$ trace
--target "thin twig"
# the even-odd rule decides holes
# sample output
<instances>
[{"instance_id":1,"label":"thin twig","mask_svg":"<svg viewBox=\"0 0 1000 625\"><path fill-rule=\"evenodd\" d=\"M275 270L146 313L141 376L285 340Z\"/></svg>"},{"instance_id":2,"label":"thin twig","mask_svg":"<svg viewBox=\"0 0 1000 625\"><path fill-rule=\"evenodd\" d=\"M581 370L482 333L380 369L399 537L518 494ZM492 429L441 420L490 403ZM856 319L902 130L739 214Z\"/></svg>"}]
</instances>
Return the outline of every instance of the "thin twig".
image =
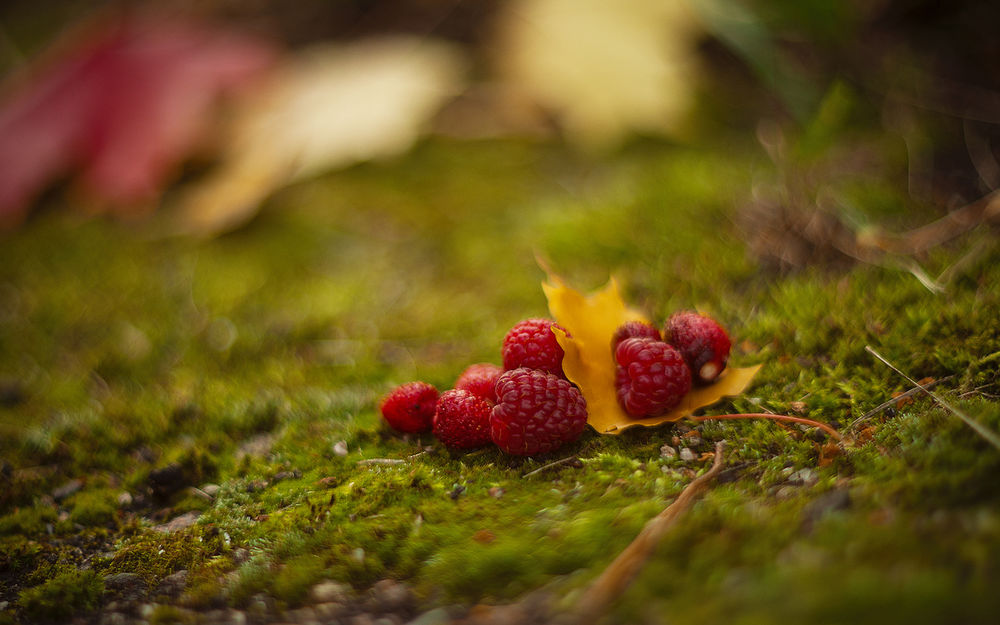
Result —
<instances>
[{"instance_id":1,"label":"thin twig","mask_svg":"<svg viewBox=\"0 0 1000 625\"><path fill-rule=\"evenodd\" d=\"M869 411L851 423L846 430L851 430L857 425L867 420L886 409L923 391L920 387L914 387L884 402L875 408ZM948 376L944 378L934 380L924 385L928 389L944 381L950 380L954 376Z\"/></svg>"},{"instance_id":2,"label":"thin twig","mask_svg":"<svg viewBox=\"0 0 1000 625\"><path fill-rule=\"evenodd\" d=\"M977 395L988 399L997 400L1000 396L988 393L983 392L983 389L988 388L994 385L984 385L970 390L963 393L959 395L959 398L963 399Z\"/></svg>"},{"instance_id":3,"label":"thin twig","mask_svg":"<svg viewBox=\"0 0 1000 625\"><path fill-rule=\"evenodd\" d=\"M939 396L931 391L925 386L914 380L891 363L870 346L866 346L866 350L894 371L928 394L943 407L955 414L970 427L998 449L1000 449L1000 436Z\"/></svg>"},{"instance_id":4,"label":"thin twig","mask_svg":"<svg viewBox=\"0 0 1000 625\"><path fill-rule=\"evenodd\" d=\"M524 474L520 477L526 478L544 471L551 468L577 460L577 456L573 456L567 457L550 463Z\"/></svg>"},{"instance_id":5,"label":"thin twig","mask_svg":"<svg viewBox=\"0 0 1000 625\"><path fill-rule=\"evenodd\" d=\"M760 418L779 421L787 421L806 425L818 428L822 430L838 441L843 441L842 435L830 426L813 420L787 415L782 415L767 413L747 413L745 414L736 414L710 415L694 417L688 417L688 419L697 422L709 420L724 420L743 419Z\"/></svg>"},{"instance_id":6,"label":"thin twig","mask_svg":"<svg viewBox=\"0 0 1000 625\"><path fill-rule=\"evenodd\" d=\"M423 455L428 452L425 450L409 455L405 459L387 458L375 458L358 460L356 464L359 466L384 465L397 465L404 464L408 461Z\"/></svg>"},{"instance_id":7,"label":"thin twig","mask_svg":"<svg viewBox=\"0 0 1000 625\"><path fill-rule=\"evenodd\" d=\"M373 458L369 459L364 459L357 461L357 466L386 465L398 465L403 464L407 461L403 459L383 458Z\"/></svg>"},{"instance_id":8,"label":"thin twig","mask_svg":"<svg viewBox=\"0 0 1000 625\"><path fill-rule=\"evenodd\" d=\"M665 533L675 525L682 514L686 512L706 489L723 467L723 442L716 443L714 463L709 470L691 482L669 506L647 523L639 534L603 572L583 595L576 612L581 621L592 622L597 620L614 600L619 597L634 579L659 544Z\"/></svg>"}]
</instances>

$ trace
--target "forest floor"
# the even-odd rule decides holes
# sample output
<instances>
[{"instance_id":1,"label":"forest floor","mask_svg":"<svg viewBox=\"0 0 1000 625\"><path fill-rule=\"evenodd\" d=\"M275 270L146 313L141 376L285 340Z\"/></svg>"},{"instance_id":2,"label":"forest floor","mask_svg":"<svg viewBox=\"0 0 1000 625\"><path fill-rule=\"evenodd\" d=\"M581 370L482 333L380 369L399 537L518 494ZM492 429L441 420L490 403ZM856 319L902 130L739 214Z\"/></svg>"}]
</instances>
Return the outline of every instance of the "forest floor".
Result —
<instances>
[{"instance_id":1,"label":"forest floor","mask_svg":"<svg viewBox=\"0 0 1000 625\"><path fill-rule=\"evenodd\" d=\"M396 161L359 166L282 190L248 228L210 240L158 236L156 225L86 218L67 210L56 196L18 231L0 237L0 623L252 622L437 623L491 618L488 606L545 599L535 619L558 618L645 525L711 464L715 443L726 441L724 471L659 544L635 580L609 607L607 623L996 623L1000 605L1000 450L947 409L909 383L865 349L869 346L982 426L1000 431L1000 249L995 235L980 228L914 255L850 258L808 229L811 202L794 203L787 176L750 142L696 148L638 141L611 160L585 159L549 145L509 141L457 142L436 138ZM761 420L682 422L603 436L594 431L546 456L520 458L493 449L451 453L429 436L397 435L380 421L378 399L397 384L419 379L446 390L469 363L500 361L501 338L520 319L548 315L538 257L577 287L591 291L616 276L626 301L660 323L674 310L697 308L718 318L733 336L732 366L764 365L746 393L705 409L702 414L770 412L803 416L828 424L845 436L838 445L819 430ZM875 175L819 182L805 174L802 183L841 199L831 232L907 231L943 215L909 201L894 179ZM785 222L767 220L768 196L784 207Z\"/></svg>"}]
</instances>

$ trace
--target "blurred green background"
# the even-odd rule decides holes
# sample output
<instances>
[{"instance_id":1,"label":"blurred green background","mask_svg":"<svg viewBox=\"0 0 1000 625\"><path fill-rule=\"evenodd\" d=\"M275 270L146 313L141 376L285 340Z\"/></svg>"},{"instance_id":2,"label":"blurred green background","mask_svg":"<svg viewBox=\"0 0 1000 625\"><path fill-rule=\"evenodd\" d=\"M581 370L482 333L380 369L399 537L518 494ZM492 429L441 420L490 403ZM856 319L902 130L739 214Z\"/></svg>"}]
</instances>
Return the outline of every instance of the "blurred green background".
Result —
<instances>
[{"instance_id":1,"label":"blurred green background","mask_svg":"<svg viewBox=\"0 0 1000 625\"><path fill-rule=\"evenodd\" d=\"M612 142L581 141L572 109L536 98L509 105L517 71L497 69L498 24L523 3L306 1L290 6L272 2L153 3L142 7L214 22L267 39L289 58L310 44L402 32L453 43L467 63L462 92L420 123L420 138L408 150L277 183L244 221L227 231L177 235L175 200L219 166L218 152L185 154L151 206L102 208L79 198L70 168L57 174L0 239L0 622L99 621L113 613L128 621L196 622L225 607L260 622L287 620L290 610L315 604L309 589L329 578L365 596L380 579L397 579L413 592L412 605L350 608L399 623L444 606L443 622L478 604L507 603L543 587L563 609L706 464L662 451L688 446L697 457L725 438L728 472L659 547L644 572L605 618L607 622L992 623L1000 612L995 588L1000 578L1000 451L926 396L869 413L912 385L864 352L869 344L915 378L934 379L938 391L992 431L1000 429L997 212L991 198L1000 181L994 147L999 112L994 8L987 3L877 2L690 2L683 50L696 66L686 110L661 129L626 123ZM816 432L759 421L652 427L610 438L593 432L547 457L520 460L491 449L460 455L387 430L377 414L377 398L398 384L421 378L445 390L469 363L499 360L499 343L511 324L546 313L540 257L576 287L589 291L617 276L627 301L659 322L676 309L699 308L718 318L734 337L733 365L766 365L748 392L708 411L803 414L842 430L852 441L835 450ZM95 16L93 3L14 2L0 9L8 96L34 71L34 60L64 28ZM120 600L108 576L136 575L139 598ZM582 461L526 478L528 472L571 455ZM181 590L163 594L162 581L187 570ZM179 517L193 522L165 534L156 527ZM403 465L359 465L370 458L408 459ZM137 8L135 3L104 3L96 12ZM675 32L652 20L638 31ZM648 11L651 4L636 0L621 10Z\"/></svg>"}]
</instances>

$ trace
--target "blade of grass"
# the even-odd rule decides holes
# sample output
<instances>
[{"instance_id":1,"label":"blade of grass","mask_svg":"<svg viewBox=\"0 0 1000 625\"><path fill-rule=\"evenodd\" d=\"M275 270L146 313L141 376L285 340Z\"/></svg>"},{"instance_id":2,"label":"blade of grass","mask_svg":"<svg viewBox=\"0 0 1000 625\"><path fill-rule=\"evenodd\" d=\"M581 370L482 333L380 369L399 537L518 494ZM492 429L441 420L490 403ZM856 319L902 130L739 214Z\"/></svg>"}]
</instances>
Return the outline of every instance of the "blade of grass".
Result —
<instances>
[{"instance_id":1,"label":"blade of grass","mask_svg":"<svg viewBox=\"0 0 1000 625\"><path fill-rule=\"evenodd\" d=\"M943 407L956 415L981 436L998 449L1000 449L1000 436L982 424L972 418L963 411L948 402L925 386L916 381L891 363L870 346L866 346L866 350L887 366L933 398L936 401Z\"/></svg>"}]
</instances>

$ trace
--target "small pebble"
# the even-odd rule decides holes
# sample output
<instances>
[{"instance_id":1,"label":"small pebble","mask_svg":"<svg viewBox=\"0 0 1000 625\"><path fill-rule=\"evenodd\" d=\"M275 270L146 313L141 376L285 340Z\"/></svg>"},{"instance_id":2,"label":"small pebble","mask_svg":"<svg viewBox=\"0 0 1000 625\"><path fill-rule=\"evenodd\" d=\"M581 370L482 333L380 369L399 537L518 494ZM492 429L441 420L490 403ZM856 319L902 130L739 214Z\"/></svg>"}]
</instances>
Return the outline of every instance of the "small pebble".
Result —
<instances>
[{"instance_id":1,"label":"small pebble","mask_svg":"<svg viewBox=\"0 0 1000 625\"><path fill-rule=\"evenodd\" d=\"M313 608L319 621L328 623L335 621L344 613L345 607L340 603L330 602L328 603L317 603Z\"/></svg>"},{"instance_id":2,"label":"small pebble","mask_svg":"<svg viewBox=\"0 0 1000 625\"><path fill-rule=\"evenodd\" d=\"M488 490L488 494L492 497L499 499L505 494L505 490L503 488L494 486Z\"/></svg>"},{"instance_id":3,"label":"small pebble","mask_svg":"<svg viewBox=\"0 0 1000 625\"><path fill-rule=\"evenodd\" d=\"M117 503L119 508L127 508L133 504L133 498L131 494L127 492L123 492L118 495L117 499Z\"/></svg>"},{"instance_id":4,"label":"small pebble","mask_svg":"<svg viewBox=\"0 0 1000 625\"><path fill-rule=\"evenodd\" d=\"M342 457L348 455L348 449L346 441L341 440L336 442L333 446L333 452L335 456Z\"/></svg>"},{"instance_id":5,"label":"small pebble","mask_svg":"<svg viewBox=\"0 0 1000 625\"><path fill-rule=\"evenodd\" d=\"M690 448L686 447L682 447L680 451L679 456L682 461L691 461L695 460L696 456L695 455Z\"/></svg>"},{"instance_id":6,"label":"small pebble","mask_svg":"<svg viewBox=\"0 0 1000 625\"><path fill-rule=\"evenodd\" d=\"M247 493L252 493L264 490L269 486L269 482L266 480L253 480L246 485L245 489Z\"/></svg>"},{"instance_id":7,"label":"small pebble","mask_svg":"<svg viewBox=\"0 0 1000 625\"><path fill-rule=\"evenodd\" d=\"M73 479L52 491L51 496L56 502L60 502L79 491L83 486L83 481L80 479Z\"/></svg>"},{"instance_id":8,"label":"small pebble","mask_svg":"<svg viewBox=\"0 0 1000 625\"><path fill-rule=\"evenodd\" d=\"M669 445L663 445L660 449L660 454L661 458L673 458L677 457L677 450L673 447Z\"/></svg>"},{"instance_id":9,"label":"small pebble","mask_svg":"<svg viewBox=\"0 0 1000 625\"><path fill-rule=\"evenodd\" d=\"M163 578L155 590L154 595L164 595L172 597L179 596L183 591L187 583L188 571L185 569L181 569Z\"/></svg>"},{"instance_id":10,"label":"small pebble","mask_svg":"<svg viewBox=\"0 0 1000 625\"><path fill-rule=\"evenodd\" d=\"M815 472L809 468L804 468L790 474L788 478L788 482L793 485L813 486L817 483L818 477Z\"/></svg>"},{"instance_id":11,"label":"small pebble","mask_svg":"<svg viewBox=\"0 0 1000 625\"><path fill-rule=\"evenodd\" d=\"M371 592L371 598L374 605L377 610L385 612L395 612L407 608L411 605L413 598L411 591L406 585L391 579L383 579L373 585Z\"/></svg>"},{"instance_id":12,"label":"small pebble","mask_svg":"<svg viewBox=\"0 0 1000 625\"><path fill-rule=\"evenodd\" d=\"M172 519L167 523L155 526L151 529L165 533L170 533L188 528L195 524L200 513L197 511L190 511Z\"/></svg>"},{"instance_id":13,"label":"small pebble","mask_svg":"<svg viewBox=\"0 0 1000 625\"><path fill-rule=\"evenodd\" d=\"M227 613L228 617L228 623L231 625L246 625L248 621L245 613L239 610L234 609L230 609Z\"/></svg>"},{"instance_id":14,"label":"small pebble","mask_svg":"<svg viewBox=\"0 0 1000 625\"><path fill-rule=\"evenodd\" d=\"M775 497L780 500L785 500L789 499L793 497L799 492L799 488L796 486L790 485L782 486L775 491Z\"/></svg>"},{"instance_id":15,"label":"small pebble","mask_svg":"<svg viewBox=\"0 0 1000 625\"><path fill-rule=\"evenodd\" d=\"M333 581L323 581L312 587L310 591L310 595L313 601L320 604L339 603L345 602L349 594L346 586Z\"/></svg>"},{"instance_id":16,"label":"small pebble","mask_svg":"<svg viewBox=\"0 0 1000 625\"><path fill-rule=\"evenodd\" d=\"M104 577L105 594L113 595L127 601L139 599L147 592L146 582L136 574L124 572ZM113 610L109 605L108 609Z\"/></svg>"},{"instance_id":17,"label":"small pebble","mask_svg":"<svg viewBox=\"0 0 1000 625\"><path fill-rule=\"evenodd\" d=\"M316 612L310 607L304 607L298 609L289 611L285 613L285 616L295 623L302 625L318 622Z\"/></svg>"},{"instance_id":18,"label":"small pebble","mask_svg":"<svg viewBox=\"0 0 1000 625\"><path fill-rule=\"evenodd\" d=\"M208 483L201 486L200 490L211 497L215 498L218 494L221 488L218 484Z\"/></svg>"}]
</instances>

